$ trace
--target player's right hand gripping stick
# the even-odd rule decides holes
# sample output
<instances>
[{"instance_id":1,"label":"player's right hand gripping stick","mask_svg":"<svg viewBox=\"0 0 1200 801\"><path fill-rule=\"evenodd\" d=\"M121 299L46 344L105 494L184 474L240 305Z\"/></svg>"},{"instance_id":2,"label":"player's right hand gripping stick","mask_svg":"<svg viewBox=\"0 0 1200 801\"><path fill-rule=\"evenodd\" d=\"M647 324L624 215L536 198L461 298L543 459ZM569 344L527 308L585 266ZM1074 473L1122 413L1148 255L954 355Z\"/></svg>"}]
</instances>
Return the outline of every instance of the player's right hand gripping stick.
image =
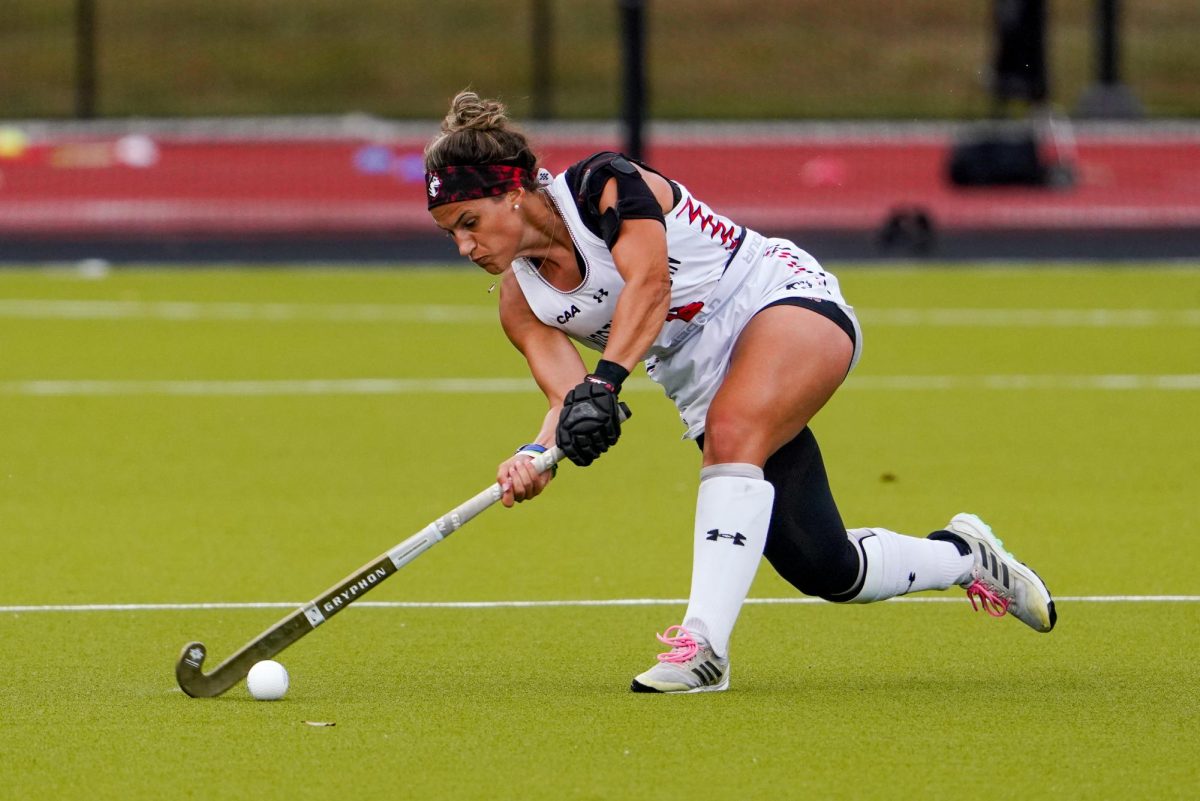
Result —
<instances>
[{"instance_id":1,"label":"player's right hand gripping stick","mask_svg":"<svg viewBox=\"0 0 1200 801\"><path fill-rule=\"evenodd\" d=\"M579 466L587 466L616 443L620 435L622 418L629 416L618 399L619 388L629 373L621 365L601 359L595 373L587 375L584 381L574 387L565 397L556 432L556 443L573 463Z\"/></svg>"}]
</instances>

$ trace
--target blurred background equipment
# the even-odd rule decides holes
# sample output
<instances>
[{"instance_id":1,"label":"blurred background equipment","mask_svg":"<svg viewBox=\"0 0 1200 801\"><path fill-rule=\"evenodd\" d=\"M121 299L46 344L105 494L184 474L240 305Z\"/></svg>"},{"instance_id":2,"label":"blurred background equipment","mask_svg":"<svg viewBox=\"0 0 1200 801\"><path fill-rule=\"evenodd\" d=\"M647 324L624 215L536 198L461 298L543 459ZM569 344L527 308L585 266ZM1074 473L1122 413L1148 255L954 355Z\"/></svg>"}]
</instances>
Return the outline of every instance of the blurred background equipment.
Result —
<instances>
[{"instance_id":1,"label":"blurred background equipment","mask_svg":"<svg viewBox=\"0 0 1200 801\"><path fill-rule=\"evenodd\" d=\"M7 0L0 61L0 261L86 257L111 259L454 259L430 225L421 201L421 152L454 93L465 86L504 100L533 137L549 169L558 170L595 149L621 149L648 160L745 224L800 239L825 258L894 256L885 231L897 209L919 208L937 237L919 237L924 258L986 256L1000 248L1041 256L1193 255L1200 250L1200 48L1200 6L1191 0L1119 5L1113 0L996 0L987 4L934 0L883 8L869 0L763 2L751 14L728 0L697 0L687 6L647 0L520 0L503 6L460 1L364 0L351 6L332 0ZM1059 109L1060 98L1081 98L1070 116ZM1135 95L1137 115L1113 98Z\"/></svg>"},{"instance_id":2,"label":"blurred background equipment","mask_svg":"<svg viewBox=\"0 0 1200 801\"><path fill-rule=\"evenodd\" d=\"M1047 72L1047 9L1045 0L993 0L995 39L991 83L994 118L1004 120L1014 102L1027 110L1027 118L1017 123L1004 121L967 127L951 150L948 173L951 182L958 187L1016 186L1065 188L1073 184L1075 173L1073 158L1065 154L1062 140L1071 138L1065 120L1055 120Z\"/></svg>"}]
</instances>

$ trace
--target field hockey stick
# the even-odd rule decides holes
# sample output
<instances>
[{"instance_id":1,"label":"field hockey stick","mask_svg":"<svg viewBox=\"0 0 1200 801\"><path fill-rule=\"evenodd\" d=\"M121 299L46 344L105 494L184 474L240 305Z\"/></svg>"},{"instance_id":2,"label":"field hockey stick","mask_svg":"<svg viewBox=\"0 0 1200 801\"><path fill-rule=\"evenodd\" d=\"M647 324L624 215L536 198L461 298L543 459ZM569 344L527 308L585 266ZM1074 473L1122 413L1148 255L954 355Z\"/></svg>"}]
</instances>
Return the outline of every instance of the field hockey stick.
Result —
<instances>
[{"instance_id":1,"label":"field hockey stick","mask_svg":"<svg viewBox=\"0 0 1200 801\"><path fill-rule=\"evenodd\" d=\"M272 658L376 587L393 574L501 499L503 492L498 482L493 484L432 522L418 532L384 553L276 623L206 674L202 669L208 651L202 642L192 642L184 646L175 666L176 680L183 692L192 697L214 697L223 693L246 677L251 667L260 661ZM533 467L539 473L551 470L566 454L556 446L533 458ZM621 403L622 420L631 416L628 407Z\"/></svg>"}]
</instances>

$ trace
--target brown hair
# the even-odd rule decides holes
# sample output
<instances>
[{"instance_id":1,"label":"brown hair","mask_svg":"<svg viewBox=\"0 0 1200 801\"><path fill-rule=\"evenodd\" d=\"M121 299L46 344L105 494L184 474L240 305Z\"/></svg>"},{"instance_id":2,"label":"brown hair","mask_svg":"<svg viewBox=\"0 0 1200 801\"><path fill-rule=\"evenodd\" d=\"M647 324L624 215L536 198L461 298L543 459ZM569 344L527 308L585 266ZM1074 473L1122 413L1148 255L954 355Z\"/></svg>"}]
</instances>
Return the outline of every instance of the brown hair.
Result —
<instances>
[{"instance_id":1,"label":"brown hair","mask_svg":"<svg viewBox=\"0 0 1200 801\"><path fill-rule=\"evenodd\" d=\"M504 104L498 101L481 98L477 93L464 89L453 98L450 110L441 124L441 133L429 142L424 151L425 170L431 172L449 166L476 166L498 164L522 167L528 171L527 188L537 189L537 159L523 133L511 127Z\"/></svg>"}]
</instances>

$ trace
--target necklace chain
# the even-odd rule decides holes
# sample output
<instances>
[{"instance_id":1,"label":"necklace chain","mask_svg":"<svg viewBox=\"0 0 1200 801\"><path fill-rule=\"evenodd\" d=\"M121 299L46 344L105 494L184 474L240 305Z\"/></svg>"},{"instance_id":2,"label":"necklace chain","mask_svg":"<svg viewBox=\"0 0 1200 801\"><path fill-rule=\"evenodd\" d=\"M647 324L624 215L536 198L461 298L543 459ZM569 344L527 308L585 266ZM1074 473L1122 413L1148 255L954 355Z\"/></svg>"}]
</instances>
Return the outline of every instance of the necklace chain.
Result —
<instances>
[{"instance_id":1,"label":"necklace chain","mask_svg":"<svg viewBox=\"0 0 1200 801\"><path fill-rule=\"evenodd\" d=\"M543 188L538 190L542 195L544 201L553 219L553 226L550 230L548 248L537 268L538 272L541 272L541 268L549 261L549 254L553 248L555 243L555 239L560 221L560 216L556 204L548 191Z\"/></svg>"}]
</instances>

